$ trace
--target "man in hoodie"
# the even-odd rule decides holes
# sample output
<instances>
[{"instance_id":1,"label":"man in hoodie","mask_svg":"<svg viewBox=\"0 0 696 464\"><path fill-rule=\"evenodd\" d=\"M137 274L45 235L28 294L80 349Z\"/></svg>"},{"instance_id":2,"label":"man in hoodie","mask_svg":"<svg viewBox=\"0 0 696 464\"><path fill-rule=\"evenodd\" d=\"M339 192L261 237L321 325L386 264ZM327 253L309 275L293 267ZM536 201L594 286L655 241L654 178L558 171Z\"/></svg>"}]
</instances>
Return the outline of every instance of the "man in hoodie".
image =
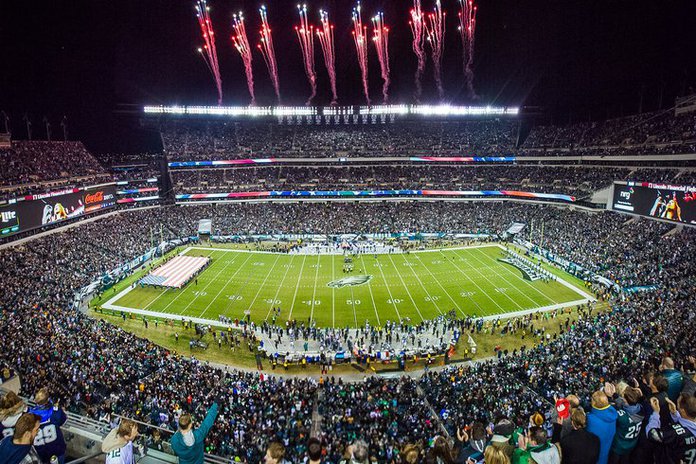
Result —
<instances>
[{"instance_id":1,"label":"man in hoodie","mask_svg":"<svg viewBox=\"0 0 696 464\"><path fill-rule=\"evenodd\" d=\"M608 397L601 389L592 394L592 408L587 417L588 426L587 431L597 436L600 441L600 452L598 464L607 464L610 450L616 431L616 423L618 416L616 409L609 404Z\"/></svg>"},{"instance_id":2,"label":"man in hoodie","mask_svg":"<svg viewBox=\"0 0 696 464\"><path fill-rule=\"evenodd\" d=\"M41 460L33 445L34 440L39 431L40 423L40 418L34 414L30 413L24 413L16 422L13 436L5 437L0 443L0 463L5 464L41 464Z\"/></svg>"},{"instance_id":3,"label":"man in hoodie","mask_svg":"<svg viewBox=\"0 0 696 464\"><path fill-rule=\"evenodd\" d=\"M526 436L521 434L518 438L518 448L514 450L512 457L512 464L529 464L533 463L540 464L561 464L561 451L559 447L549 442L547 433L541 426L534 426L529 429Z\"/></svg>"},{"instance_id":4,"label":"man in hoodie","mask_svg":"<svg viewBox=\"0 0 696 464\"><path fill-rule=\"evenodd\" d=\"M204 456L204 443L206 437L214 423L218 413L218 404L213 402L213 405L209 408L205 417L199 428L194 430L193 425L193 421L190 414L183 414L179 419L179 429L171 439L171 445L174 452L179 458L179 464L203 464Z\"/></svg>"},{"instance_id":5,"label":"man in hoodie","mask_svg":"<svg viewBox=\"0 0 696 464\"><path fill-rule=\"evenodd\" d=\"M122 419L118 427L113 429L105 438L102 443L101 449L106 455L105 464L134 464L133 441L138 437L138 429L137 425L134 421L127 419Z\"/></svg>"},{"instance_id":6,"label":"man in hoodie","mask_svg":"<svg viewBox=\"0 0 696 464\"><path fill-rule=\"evenodd\" d=\"M560 444L564 464L594 464L598 461L600 446L599 438L586 430L586 426L587 420L585 412L580 408L576 408L572 412L570 417L572 430L561 438L563 424L563 420L560 415L557 422L553 424L553 435L552 442Z\"/></svg>"},{"instance_id":7,"label":"man in hoodie","mask_svg":"<svg viewBox=\"0 0 696 464\"><path fill-rule=\"evenodd\" d=\"M675 463L683 462L692 463L696 461L696 397L681 395L678 401L678 406L668 399L669 411L673 422L667 424L661 423L660 402L654 396L650 401L653 412L650 417L646 430L648 438L657 444L656 457L656 462Z\"/></svg>"},{"instance_id":8,"label":"man in hoodie","mask_svg":"<svg viewBox=\"0 0 696 464\"><path fill-rule=\"evenodd\" d=\"M52 403L49 398L48 388L42 388L36 393L35 398L36 406L29 411L41 417L41 424L39 433L34 441L34 445L43 462L48 463L52 456L56 456L60 464L64 464L66 445L63 434L60 428L67 420L67 415L62 409Z\"/></svg>"}]
</instances>

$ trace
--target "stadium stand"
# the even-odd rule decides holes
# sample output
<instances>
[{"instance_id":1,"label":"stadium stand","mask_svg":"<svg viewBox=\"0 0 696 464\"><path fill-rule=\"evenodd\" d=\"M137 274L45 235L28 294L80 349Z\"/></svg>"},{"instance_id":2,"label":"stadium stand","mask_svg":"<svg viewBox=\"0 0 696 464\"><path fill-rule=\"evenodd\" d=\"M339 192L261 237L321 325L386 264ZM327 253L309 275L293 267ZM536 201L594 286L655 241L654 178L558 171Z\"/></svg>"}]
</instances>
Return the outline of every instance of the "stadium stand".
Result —
<instances>
[{"instance_id":1,"label":"stadium stand","mask_svg":"<svg viewBox=\"0 0 696 464\"><path fill-rule=\"evenodd\" d=\"M517 202L398 202L280 202L163 206L122 210L21 242L5 244L0 250L0 334L23 334L21 338L0 336L0 372L4 383L18 373L26 402L42 387L49 387L52 400L69 412L66 427L101 439L123 416L138 420L150 451L170 453L168 441L185 411L201 418L213 402L220 404L220 416L205 441L209 460L256 463L280 446L287 462L303 462L311 451L310 436L319 439L323 463L364 456L374 462L465 462L468 456L491 455L496 447L514 464L535 450L548 449L546 442L560 443L564 462L574 462L565 434L574 432L570 417L555 406L568 404L576 421L586 413L589 432L596 433L611 462L659 463L684 461L694 449L690 440L696 432L695 382L693 286L696 253L694 229L601 211ZM77 309L74 294L109 271L153 249L157 242L195 236L200 218L211 219L215 234L453 232L503 234L513 222L545 224L525 231L526 239L626 289L645 286L649 291L619 292L588 282L610 309L603 312L588 304L576 309L580 319L566 324L558 312L522 316L485 324L471 317L450 321L463 334L485 330L501 334L501 343L479 362L440 367L393 378L372 375L355 382L328 373L319 379L268 374L214 365L175 353ZM520 147L518 123L503 121L414 125L368 125L355 128L213 123L165 123L163 137L168 160L210 160L264 156L303 157L430 154L560 156L580 153L590 155L694 153L694 116L653 113L618 120L561 127L535 127ZM563 162L538 165L472 166L370 165L304 165L170 170L176 193L270 189L371 188L539 189L587 197L618 179L694 184L695 171L683 167L667 169L646 165L571 166ZM19 192L35 192L58 185L85 185L101 180L130 180L123 190L149 189L159 172L151 159L118 155L100 156L101 164L79 143L17 142L0 152L10 167L0 171L0 183ZM530 343L525 349L506 349L505 333L526 333ZM597 418L608 413L617 438L596 431ZM236 339L243 349L253 350L257 340L251 330L242 330ZM539 328L543 317L558 323L559 332L551 337ZM13 413L0 400L0 422ZM152 192L136 191L121 197L143 198ZM81 453L88 454L95 444L88 440ZM670 414L669 397L679 414ZM308 334L311 328L297 323Z\"/></svg>"},{"instance_id":2,"label":"stadium stand","mask_svg":"<svg viewBox=\"0 0 696 464\"><path fill-rule=\"evenodd\" d=\"M585 404L598 388L612 400L614 409L628 408L610 385L636 380L643 393L641 414L651 416L650 397L660 390L662 357L670 354L680 372L691 369L694 341L691 295L694 257L693 230L667 235L670 226L650 220L627 224L615 213L587 213L552 207L494 203L484 204L372 204L367 215L360 213L369 206L350 204L265 204L174 207L124 212L63 232L57 232L23 245L2 250L2 333L26 333L22 344L4 336L0 340L2 367L11 367L22 376L22 390L27 396L46 384L67 409L100 419L122 414L171 430L183 410L201 414L213 399L222 405L225 419L214 426L207 445L207 451L247 462L259 462L270 441L283 441L288 461L302 461L310 429L315 428L324 444L326 462L337 462L354 439L365 440L369 455L382 462L392 461L411 444L427 452L432 432L441 426L453 437L465 426L503 422L503 416L523 428L534 412L541 412L539 422L550 427L554 421L553 398L574 394ZM72 308L72 292L106 269L143 251L145 231L162 223L172 237L194 232L199 217L212 217L227 232L252 228L302 230L313 224L320 230L339 224L346 228L366 226L385 231L422 227L450 230L504 230L510 222L543 217L547 222L544 242L558 247L558 251L624 283L658 282L656 291L623 295L612 302L612 311L599 313L585 307L579 322L563 327L562 333L532 348L473 365L428 372L415 381L372 378L356 385L335 378L291 380L217 368L169 352L105 322L81 314ZM634 449L639 456L668 449L649 435L642 435ZM514 320L516 329L532 330L535 317ZM679 403L686 416L679 420L688 427L691 411L683 398ZM460 320L462 330L476 330L472 320ZM459 451L475 444L465 439ZM685 392L694 387L684 378ZM318 400L317 416L311 406ZM598 410L587 407L590 417Z\"/></svg>"}]
</instances>

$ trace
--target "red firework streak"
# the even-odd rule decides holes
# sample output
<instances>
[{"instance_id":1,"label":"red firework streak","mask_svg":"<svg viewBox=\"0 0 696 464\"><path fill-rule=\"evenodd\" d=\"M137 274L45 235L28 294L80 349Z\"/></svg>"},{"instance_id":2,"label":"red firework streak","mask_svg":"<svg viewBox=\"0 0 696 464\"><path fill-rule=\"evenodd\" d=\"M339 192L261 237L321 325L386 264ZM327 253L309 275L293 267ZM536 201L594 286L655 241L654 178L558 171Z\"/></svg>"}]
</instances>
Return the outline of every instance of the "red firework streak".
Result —
<instances>
[{"instance_id":1,"label":"red firework streak","mask_svg":"<svg viewBox=\"0 0 696 464\"><path fill-rule=\"evenodd\" d=\"M442 56L445 34L445 22L446 14L442 10L440 0L436 0L436 5L433 13L428 16L425 24L427 33L427 40L430 45L434 68L434 76L438 92L438 95L441 100L444 96L444 90L442 85L441 70Z\"/></svg>"},{"instance_id":2,"label":"red firework streak","mask_svg":"<svg viewBox=\"0 0 696 464\"><path fill-rule=\"evenodd\" d=\"M238 51L242 59L244 65L248 88L251 98L250 105L255 105L255 99L253 73L252 62L252 55L246 31L243 13L241 12L238 14L233 15L233 20L232 24L234 35L231 37L234 48Z\"/></svg>"},{"instance_id":3,"label":"red firework streak","mask_svg":"<svg viewBox=\"0 0 696 464\"><path fill-rule=\"evenodd\" d=\"M261 18L262 26L260 32L260 41L258 47L263 57L269 72L270 77L275 91L278 102L280 105L280 100L279 79L276 59L271 30L268 23L266 6L262 6L259 11Z\"/></svg>"},{"instance_id":4,"label":"red firework streak","mask_svg":"<svg viewBox=\"0 0 696 464\"><path fill-rule=\"evenodd\" d=\"M367 27L363 26L361 15L361 6L359 2L352 12L353 29L352 33L355 44L359 66L360 66L363 86L363 91L368 105L370 105L368 82L367 40Z\"/></svg>"},{"instance_id":5,"label":"red firework streak","mask_svg":"<svg viewBox=\"0 0 696 464\"><path fill-rule=\"evenodd\" d=\"M214 80L218 94L218 105L222 104L222 84L215 42L215 37L213 28L209 13L210 9L207 5L206 0L198 0L195 5L196 16L200 27L204 45L197 50L206 64Z\"/></svg>"},{"instance_id":6,"label":"red firework streak","mask_svg":"<svg viewBox=\"0 0 696 464\"><path fill-rule=\"evenodd\" d=\"M307 9L306 5L298 5L298 11L300 19L300 27L296 26L295 29L300 45L303 57L305 71L311 87L311 94L305 105L311 105L313 98L315 97L317 88L316 83L316 77L314 55L314 26L309 25L307 15Z\"/></svg>"},{"instance_id":7,"label":"red firework streak","mask_svg":"<svg viewBox=\"0 0 696 464\"><path fill-rule=\"evenodd\" d=\"M426 59L424 44L425 37L424 30L424 18L421 7L421 0L414 0L414 7L410 11L411 20L409 22L413 37L412 48L417 58L417 69L415 73L416 96L416 101L419 101L422 91L421 81L422 75L425 69Z\"/></svg>"},{"instance_id":8,"label":"red firework streak","mask_svg":"<svg viewBox=\"0 0 696 464\"><path fill-rule=\"evenodd\" d=\"M460 4L460 10L458 14L459 20L459 25L458 29L461 36L463 51L463 68L467 84L467 87L470 97L476 97L473 85L473 80L474 76L472 68L474 54L476 19L477 7L473 0L459 0Z\"/></svg>"},{"instance_id":9,"label":"red firework streak","mask_svg":"<svg viewBox=\"0 0 696 464\"><path fill-rule=\"evenodd\" d=\"M372 18L373 26L373 38L376 48L381 70L381 76L383 80L383 86L382 90L383 96L383 103L388 103L388 91L390 83L390 76L389 59L388 44L389 28L384 23L384 17L382 11Z\"/></svg>"},{"instance_id":10,"label":"red firework streak","mask_svg":"<svg viewBox=\"0 0 696 464\"><path fill-rule=\"evenodd\" d=\"M316 30L322 50L326 67L331 85L332 97L331 105L337 104L338 97L337 96L336 83L335 60L334 35L334 26L330 22L328 14L325 10L320 10L320 15L321 29Z\"/></svg>"}]
</instances>

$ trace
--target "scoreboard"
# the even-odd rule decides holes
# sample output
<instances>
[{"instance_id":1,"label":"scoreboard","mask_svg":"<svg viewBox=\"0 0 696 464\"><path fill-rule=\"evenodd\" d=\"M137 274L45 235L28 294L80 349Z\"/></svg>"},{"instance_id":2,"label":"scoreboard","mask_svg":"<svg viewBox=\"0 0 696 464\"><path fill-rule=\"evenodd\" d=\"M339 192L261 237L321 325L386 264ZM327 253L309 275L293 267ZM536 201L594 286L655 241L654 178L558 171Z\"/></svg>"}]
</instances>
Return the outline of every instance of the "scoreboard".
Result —
<instances>
[{"instance_id":1,"label":"scoreboard","mask_svg":"<svg viewBox=\"0 0 696 464\"><path fill-rule=\"evenodd\" d=\"M0 207L0 238L49 225L80 216L102 209L113 207L116 203L116 192L115 185L105 185L96 187L88 187L84 189L68 189L44 194L30 195L13 200L7 204Z\"/></svg>"},{"instance_id":2,"label":"scoreboard","mask_svg":"<svg viewBox=\"0 0 696 464\"><path fill-rule=\"evenodd\" d=\"M646 217L666 220L677 223L692 225L696 225L696 187L642 182L630 182L624 183L615 183L611 206L612 210Z\"/></svg>"}]
</instances>

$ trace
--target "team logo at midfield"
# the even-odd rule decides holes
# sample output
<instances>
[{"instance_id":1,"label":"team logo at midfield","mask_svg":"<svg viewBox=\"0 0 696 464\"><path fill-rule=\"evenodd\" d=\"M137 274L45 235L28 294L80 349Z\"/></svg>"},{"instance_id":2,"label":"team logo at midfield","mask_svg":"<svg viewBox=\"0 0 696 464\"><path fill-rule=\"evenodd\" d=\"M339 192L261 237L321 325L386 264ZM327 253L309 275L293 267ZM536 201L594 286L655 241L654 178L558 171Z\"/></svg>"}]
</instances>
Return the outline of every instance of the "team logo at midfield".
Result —
<instances>
[{"instance_id":1,"label":"team logo at midfield","mask_svg":"<svg viewBox=\"0 0 696 464\"><path fill-rule=\"evenodd\" d=\"M348 286L356 286L364 284L368 282L372 279L372 275L361 275L355 276L346 277L336 280L330 282L326 285L331 288L340 288Z\"/></svg>"}]
</instances>

